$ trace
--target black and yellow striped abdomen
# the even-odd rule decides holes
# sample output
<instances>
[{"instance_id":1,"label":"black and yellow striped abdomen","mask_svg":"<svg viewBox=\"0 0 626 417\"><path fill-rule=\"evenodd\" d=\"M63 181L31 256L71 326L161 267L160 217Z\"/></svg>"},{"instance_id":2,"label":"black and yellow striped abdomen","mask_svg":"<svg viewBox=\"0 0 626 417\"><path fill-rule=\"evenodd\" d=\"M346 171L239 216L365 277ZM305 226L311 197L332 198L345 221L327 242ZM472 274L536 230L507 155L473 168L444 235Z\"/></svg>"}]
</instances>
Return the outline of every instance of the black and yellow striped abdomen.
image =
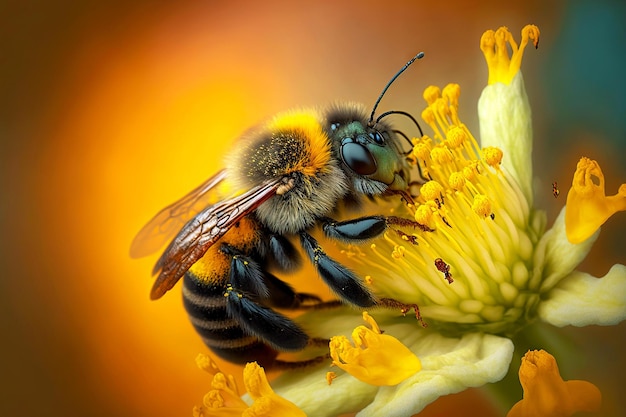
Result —
<instances>
[{"instance_id":1,"label":"black and yellow striped abdomen","mask_svg":"<svg viewBox=\"0 0 626 417\"><path fill-rule=\"evenodd\" d=\"M270 364L279 353L240 326L241 317L233 317L232 301L228 294L234 291L245 295L246 299L256 300L260 297L254 293L253 288L233 288L233 268L235 253L247 254L245 262L237 261L241 265L261 263L258 247L262 238L256 223L253 219L245 217L224 236L217 245L212 246L202 258L187 271L183 279L183 302L192 324L207 346L215 353L226 360L236 363L244 363L256 360L261 364Z\"/></svg>"},{"instance_id":2,"label":"black and yellow striped abdomen","mask_svg":"<svg viewBox=\"0 0 626 417\"><path fill-rule=\"evenodd\" d=\"M204 277L197 277L191 269L185 275L183 281L183 302L192 324L207 346L220 357L235 363L244 363L256 360L260 363L270 362L277 356L277 352L266 345L254 336L248 335L239 325L236 319L229 317L227 310L227 297L223 294L227 292L228 283L226 279L221 282L206 282Z\"/></svg>"}]
</instances>

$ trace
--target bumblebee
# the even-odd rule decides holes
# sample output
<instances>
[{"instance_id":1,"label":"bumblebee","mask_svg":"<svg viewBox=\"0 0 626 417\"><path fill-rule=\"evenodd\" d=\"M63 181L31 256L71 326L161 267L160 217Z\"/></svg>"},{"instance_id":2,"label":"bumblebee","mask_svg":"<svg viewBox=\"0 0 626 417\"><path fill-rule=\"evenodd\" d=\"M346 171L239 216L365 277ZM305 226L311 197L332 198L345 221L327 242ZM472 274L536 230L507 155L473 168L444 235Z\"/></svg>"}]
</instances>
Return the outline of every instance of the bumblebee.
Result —
<instances>
[{"instance_id":1,"label":"bumblebee","mask_svg":"<svg viewBox=\"0 0 626 417\"><path fill-rule=\"evenodd\" d=\"M364 107L353 103L338 103L323 109L302 109L282 113L243 134L235 143L225 162L226 167L180 200L163 209L138 233L131 246L131 257L140 257L154 252L174 236L152 270L157 277L150 295L152 299L159 299L183 277L183 301L191 322L207 346L217 355L232 362L243 363L255 360L264 366L285 365L277 357L280 352L299 351L315 343L299 325L274 309L316 308L325 304L317 296L298 292L270 271L290 273L300 265L300 252L291 241L296 240L323 280L342 302L364 308L380 305L407 310L411 307L389 299L376 299L356 274L327 255L310 231L319 224L327 238L348 242L362 242L380 235L391 226L417 226L406 219L373 215L344 221L333 220L340 208L357 204L365 199L383 195L398 194L410 200L411 169L401 145L404 134L394 130L383 118L391 114L401 114L409 117L419 126L409 113L398 111L387 112L374 119L376 107L391 84L415 59L423 57L421 52L405 65L385 87L368 117ZM216 189L225 182L241 192L215 199Z\"/></svg>"}]
</instances>

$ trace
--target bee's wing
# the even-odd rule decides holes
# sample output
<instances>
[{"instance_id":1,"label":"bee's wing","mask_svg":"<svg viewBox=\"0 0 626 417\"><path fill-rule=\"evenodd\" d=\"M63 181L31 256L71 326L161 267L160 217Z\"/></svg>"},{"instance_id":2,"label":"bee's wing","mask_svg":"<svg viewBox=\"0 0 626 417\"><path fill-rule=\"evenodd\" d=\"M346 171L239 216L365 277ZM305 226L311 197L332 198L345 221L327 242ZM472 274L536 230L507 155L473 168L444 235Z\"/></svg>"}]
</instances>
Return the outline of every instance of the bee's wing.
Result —
<instances>
[{"instance_id":1,"label":"bee's wing","mask_svg":"<svg viewBox=\"0 0 626 417\"><path fill-rule=\"evenodd\" d=\"M153 273L158 275L151 292L151 299L158 299L171 289L185 272L206 253L206 251L243 217L249 214L265 201L277 193L277 189L282 185L281 180L273 180L258 186L234 198L220 202L207 208L199 213L183 227L179 234L173 240L162 255L155 266Z\"/></svg>"},{"instance_id":2,"label":"bee's wing","mask_svg":"<svg viewBox=\"0 0 626 417\"><path fill-rule=\"evenodd\" d=\"M138 258L143 257L155 252L173 238L178 231L195 215L208 206L209 191L226 178L226 170L221 170L202 184L177 201L164 208L158 213L141 229L132 242L129 255L133 258Z\"/></svg>"}]
</instances>

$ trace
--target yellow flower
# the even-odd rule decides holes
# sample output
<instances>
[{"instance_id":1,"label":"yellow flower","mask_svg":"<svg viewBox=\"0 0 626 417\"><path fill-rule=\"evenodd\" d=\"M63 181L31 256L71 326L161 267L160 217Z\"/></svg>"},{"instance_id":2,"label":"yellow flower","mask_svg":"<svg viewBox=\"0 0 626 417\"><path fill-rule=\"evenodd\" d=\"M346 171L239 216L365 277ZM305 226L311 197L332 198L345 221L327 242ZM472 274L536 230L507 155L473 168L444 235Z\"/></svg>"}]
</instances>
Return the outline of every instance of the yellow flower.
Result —
<instances>
[{"instance_id":1,"label":"yellow flower","mask_svg":"<svg viewBox=\"0 0 626 417\"><path fill-rule=\"evenodd\" d=\"M211 390L204 397L202 406L193 408L193 417L229 417L306 417L305 413L292 403L274 393L267 380L264 370L255 362L247 363L243 371L244 384L249 395L253 401L250 406L241 399L241 395L238 391L234 378L230 375L223 374L209 356L201 354L196 358L197 365L212 376Z\"/></svg>"},{"instance_id":2,"label":"yellow flower","mask_svg":"<svg viewBox=\"0 0 626 417\"><path fill-rule=\"evenodd\" d=\"M358 379L373 385L381 386L386 385L396 385L417 372L421 369L420 359L392 335L382 334L376 322L368 313L364 311L363 320L370 325L371 329L364 326L359 326L352 332L353 346L345 336L336 336L331 339L329 344L332 363Z\"/></svg>"},{"instance_id":3,"label":"yellow flower","mask_svg":"<svg viewBox=\"0 0 626 417\"><path fill-rule=\"evenodd\" d=\"M343 262L367 278L366 283L377 296L418 305L429 328L423 330L417 321L403 318L396 311L376 310L377 324L401 343L402 358L409 349L421 362L420 370L392 381L395 385L380 385L388 379L369 378L368 371L376 375L397 372L396 363L380 351L367 352L381 335L375 330L357 330L354 348L346 338L358 324L351 308L306 314L298 319L315 337L339 336L331 349L334 362L348 369L356 378L326 376L327 367L304 375L288 372L272 383L277 393L297 403L308 415L333 416L359 410L358 417L385 415L399 417L416 414L437 397L501 380L507 373L513 354L512 336L538 319L556 326L614 325L626 319L626 265L614 265L602 279L574 270L590 250L605 216L621 205L621 196L604 199L603 189L591 188L595 196L586 202L578 188L575 202L567 201L569 212L594 213L601 220L585 225L587 238L573 244L567 238L564 208L548 230L546 214L533 205L532 138L531 113L520 68L524 45L538 42L539 30L532 25L523 29L519 48L506 28L487 32L480 41L489 67L489 83L479 99L480 144L459 117L460 86L451 84L442 89L430 86L423 94L428 107L421 114L433 133L413 140L414 147L410 157L429 181L422 186L414 205L403 204L390 208L388 212L416 221L426 227L387 233L367 246L345 247ZM585 214L573 223L587 222L589 216ZM381 214L382 204L372 209ZM584 207L592 202L594 212Z\"/></svg>"},{"instance_id":4,"label":"yellow flower","mask_svg":"<svg viewBox=\"0 0 626 417\"><path fill-rule=\"evenodd\" d=\"M524 391L523 399L514 405L506 417L568 417L577 412L595 412L601 407L601 394L598 388L590 382L579 380L573 380L565 381L561 378L555 358L544 350L527 352L523 358L519 371L519 379Z\"/></svg>"}]
</instances>

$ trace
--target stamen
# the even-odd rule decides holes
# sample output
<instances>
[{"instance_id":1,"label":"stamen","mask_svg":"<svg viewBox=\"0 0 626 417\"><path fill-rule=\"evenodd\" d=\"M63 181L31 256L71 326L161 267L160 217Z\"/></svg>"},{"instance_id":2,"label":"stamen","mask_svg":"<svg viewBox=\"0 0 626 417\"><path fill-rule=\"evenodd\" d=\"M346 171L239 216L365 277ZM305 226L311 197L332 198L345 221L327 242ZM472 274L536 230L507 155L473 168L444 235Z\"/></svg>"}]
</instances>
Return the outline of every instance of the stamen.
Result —
<instances>
[{"instance_id":1,"label":"stamen","mask_svg":"<svg viewBox=\"0 0 626 417\"><path fill-rule=\"evenodd\" d=\"M626 210L626 183L621 185L616 195L606 197L605 192L604 176L597 162L583 156L578 163L567 198L565 217L565 225L566 235L569 241L574 244L580 243L591 237L605 221L617 212Z\"/></svg>"}]
</instances>

